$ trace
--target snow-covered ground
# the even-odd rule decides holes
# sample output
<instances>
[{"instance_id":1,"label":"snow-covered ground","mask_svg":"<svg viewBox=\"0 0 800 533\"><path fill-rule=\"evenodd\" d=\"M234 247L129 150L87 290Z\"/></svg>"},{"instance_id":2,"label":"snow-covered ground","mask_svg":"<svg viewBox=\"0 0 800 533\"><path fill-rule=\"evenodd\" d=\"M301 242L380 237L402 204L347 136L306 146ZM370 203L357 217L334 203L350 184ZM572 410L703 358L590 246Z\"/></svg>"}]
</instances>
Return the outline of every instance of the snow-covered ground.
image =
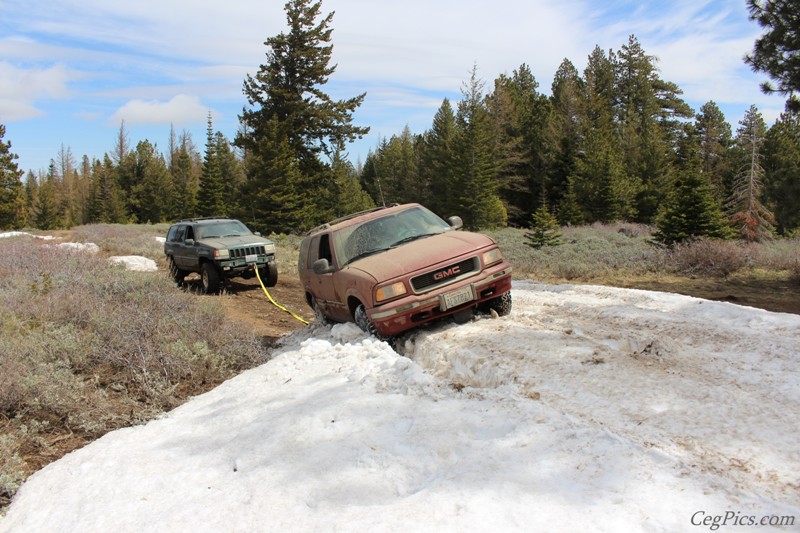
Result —
<instances>
[{"instance_id":1,"label":"snow-covered ground","mask_svg":"<svg viewBox=\"0 0 800 533\"><path fill-rule=\"evenodd\" d=\"M351 325L311 326L288 336L274 359L233 379L147 425L116 431L44 468L25 483L0 526L2 532L89 531L670 531L745 531L762 520L782 531L799 531L800 522L800 317L670 294L589 286L556 286L517 281L513 289L514 311L502 319L481 318L463 326L445 325L412 335L399 354Z\"/></svg>"}]
</instances>

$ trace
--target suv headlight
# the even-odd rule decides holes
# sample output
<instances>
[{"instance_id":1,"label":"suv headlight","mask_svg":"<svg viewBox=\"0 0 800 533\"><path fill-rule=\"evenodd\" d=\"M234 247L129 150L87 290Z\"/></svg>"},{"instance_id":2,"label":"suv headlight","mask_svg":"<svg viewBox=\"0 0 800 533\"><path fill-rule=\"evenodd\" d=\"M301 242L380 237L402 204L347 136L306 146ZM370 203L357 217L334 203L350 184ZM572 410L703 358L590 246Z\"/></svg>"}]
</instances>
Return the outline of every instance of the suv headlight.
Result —
<instances>
[{"instance_id":1,"label":"suv headlight","mask_svg":"<svg viewBox=\"0 0 800 533\"><path fill-rule=\"evenodd\" d=\"M380 287L376 292L376 301L381 302L387 300L406 294L407 290L403 282L397 282L388 286Z\"/></svg>"},{"instance_id":2,"label":"suv headlight","mask_svg":"<svg viewBox=\"0 0 800 533\"><path fill-rule=\"evenodd\" d=\"M271 244L266 244L264 245L264 249L266 254L273 254L276 252L276 248L274 244L270 243Z\"/></svg>"},{"instance_id":3,"label":"suv headlight","mask_svg":"<svg viewBox=\"0 0 800 533\"><path fill-rule=\"evenodd\" d=\"M214 255L215 259L228 259L229 257L229 250L227 249L220 249L214 251Z\"/></svg>"},{"instance_id":4,"label":"suv headlight","mask_svg":"<svg viewBox=\"0 0 800 533\"><path fill-rule=\"evenodd\" d=\"M500 262L502 259L502 255L499 248L496 248L484 253L482 256L482 261L484 266L489 266L496 263Z\"/></svg>"}]
</instances>

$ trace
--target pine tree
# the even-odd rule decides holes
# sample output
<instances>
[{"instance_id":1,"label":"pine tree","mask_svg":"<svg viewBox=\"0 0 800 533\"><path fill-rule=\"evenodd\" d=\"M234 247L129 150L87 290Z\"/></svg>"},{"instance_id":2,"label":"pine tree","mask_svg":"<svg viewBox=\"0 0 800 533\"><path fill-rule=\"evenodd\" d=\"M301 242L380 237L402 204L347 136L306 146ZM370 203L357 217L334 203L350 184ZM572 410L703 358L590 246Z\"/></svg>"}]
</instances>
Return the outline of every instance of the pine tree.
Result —
<instances>
[{"instance_id":1,"label":"pine tree","mask_svg":"<svg viewBox=\"0 0 800 533\"><path fill-rule=\"evenodd\" d=\"M702 171L708 178L715 190L715 196L720 200L726 199L730 193L725 182L728 160L726 154L732 142L731 126L726 122L724 115L715 102L709 101L701 107L700 111L695 117L695 134L698 136Z\"/></svg>"},{"instance_id":2,"label":"pine tree","mask_svg":"<svg viewBox=\"0 0 800 533\"><path fill-rule=\"evenodd\" d=\"M222 172L220 156L218 152L218 145L213 130L211 116L209 111L207 125L207 138L205 155L197 200L199 214L203 216L227 216Z\"/></svg>"},{"instance_id":3,"label":"pine tree","mask_svg":"<svg viewBox=\"0 0 800 533\"><path fill-rule=\"evenodd\" d=\"M787 108L791 111L800 111L800 98L796 97L800 90L800 34L800 11L796 0L747 0L750 19L755 21L766 31L755 43L753 52L745 57L745 61L755 72L764 72L778 83L777 88L768 82L762 83L761 88L764 93L779 93L788 97Z\"/></svg>"},{"instance_id":4,"label":"pine tree","mask_svg":"<svg viewBox=\"0 0 800 533\"><path fill-rule=\"evenodd\" d=\"M488 112L484 104L482 91L483 83L477 76L477 67L474 67L469 81L462 91L464 98L459 104L456 120L456 155L454 169L457 173L454 194L458 211L466 227L475 229L495 227L505 225L507 220L506 210L497 192L497 177L498 171L494 153L493 126Z\"/></svg>"},{"instance_id":5,"label":"pine tree","mask_svg":"<svg viewBox=\"0 0 800 533\"><path fill-rule=\"evenodd\" d=\"M585 92L579 127L583 157L578 160L573 182L576 197L585 210L587 222L600 221L609 222L630 217L635 213L634 201L641 185L625 173L624 158L616 132L614 117L615 78L612 60L597 46L590 56L584 74Z\"/></svg>"},{"instance_id":6,"label":"pine tree","mask_svg":"<svg viewBox=\"0 0 800 533\"><path fill-rule=\"evenodd\" d=\"M285 6L290 31L267 39L267 62L260 66L257 76L248 75L244 83L244 91L249 105L240 116L242 127L234 143L244 151L248 182L247 188L261 198L269 198L275 193L285 198L288 204L309 206L304 213L289 216L312 225L327 218L331 212L330 169L319 156L333 157L333 148L362 137L369 129L351 125L353 111L363 102L365 94L346 100L333 100L322 89L336 68L329 65L332 53L331 36L332 13L319 20L321 3L308 0L290 0ZM276 213L268 210L266 205L251 205L262 222L280 230L288 230L285 208ZM275 174L264 174L270 169L286 169L288 164L292 172Z\"/></svg>"},{"instance_id":7,"label":"pine tree","mask_svg":"<svg viewBox=\"0 0 800 533\"><path fill-rule=\"evenodd\" d=\"M733 185L733 191L729 200L729 206L732 212L731 219L740 237L750 241L760 241L771 238L774 230L773 225L775 221L774 216L761 202L762 188L764 177L764 169L761 163L763 157L761 153L766 133L766 126L760 114L755 106L751 106L740 123L740 127L737 132L736 142L747 156L745 164L737 175Z\"/></svg>"},{"instance_id":8,"label":"pine tree","mask_svg":"<svg viewBox=\"0 0 800 533\"><path fill-rule=\"evenodd\" d=\"M721 238L729 238L731 234L720 205L714 196L712 187L706 176L701 170L701 160L697 136L687 136L683 138L684 144L681 149L686 161L679 173L676 186L671 196L665 203L656 221L657 229L653 236L656 241L669 245L698 237Z\"/></svg>"},{"instance_id":9,"label":"pine tree","mask_svg":"<svg viewBox=\"0 0 800 533\"><path fill-rule=\"evenodd\" d=\"M525 233L525 244L535 249L539 249L546 246L556 246L561 244L560 239L561 235L558 231L558 222L556 218L549 210L545 202L536 210L532 216L530 231Z\"/></svg>"},{"instance_id":10,"label":"pine tree","mask_svg":"<svg viewBox=\"0 0 800 533\"><path fill-rule=\"evenodd\" d=\"M368 194L361 187L357 173L352 164L348 162L342 153L344 148L340 148L335 154L332 163L332 170L336 187L334 216L339 217L373 208L375 204Z\"/></svg>"},{"instance_id":11,"label":"pine tree","mask_svg":"<svg viewBox=\"0 0 800 533\"><path fill-rule=\"evenodd\" d=\"M0 229L9 228L20 228L24 220L24 191L21 179L23 172L19 170L15 160L19 157L11 151L11 142L3 141L6 130L5 126L0 123Z\"/></svg>"},{"instance_id":12,"label":"pine tree","mask_svg":"<svg viewBox=\"0 0 800 533\"><path fill-rule=\"evenodd\" d=\"M430 195L425 205L442 217L447 217L456 212L452 202L456 179L454 169L454 146L456 131L455 114L449 100L445 98L434 116L431 129L424 136L425 151L420 171L428 184Z\"/></svg>"},{"instance_id":13,"label":"pine tree","mask_svg":"<svg viewBox=\"0 0 800 533\"><path fill-rule=\"evenodd\" d=\"M779 233L786 235L796 231L800 226L800 160L800 113L787 109L769 130L764 144L765 196L774 215Z\"/></svg>"},{"instance_id":14,"label":"pine tree","mask_svg":"<svg viewBox=\"0 0 800 533\"><path fill-rule=\"evenodd\" d=\"M559 221L563 224L573 224L582 219L574 188L574 176L577 171L578 158L583 154L581 147L582 138L579 128L582 119L584 84L575 66L565 58L556 72L551 88L551 103L552 111L547 126L548 146L552 146L552 159L549 169L549 181L552 192L550 197L551 205L556 205Z\"/></svg>"}]
</instances>

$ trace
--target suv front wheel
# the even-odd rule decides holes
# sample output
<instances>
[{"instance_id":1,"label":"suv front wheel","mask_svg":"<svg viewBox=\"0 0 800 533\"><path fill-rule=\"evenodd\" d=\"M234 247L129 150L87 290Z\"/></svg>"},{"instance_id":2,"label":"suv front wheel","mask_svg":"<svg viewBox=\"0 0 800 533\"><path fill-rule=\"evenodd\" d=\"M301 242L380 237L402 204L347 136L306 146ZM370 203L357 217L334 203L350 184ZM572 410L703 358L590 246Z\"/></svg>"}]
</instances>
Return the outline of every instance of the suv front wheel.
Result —
<instances>
[{"instance_id":1,"label":"suv front wheel","mask_svg":"<svg viewBox=\"0 0 800 533\"><path fill-rule=\"evenodd\" d=\"M378 331L375 325L368 318L364 304L359 304L354 313L354 321L359 328L380 340L386 340Z\"/></svg>"},{"instance_id":2,"label":"suv front wheel","mask_svg":"<svg viewBox=\"0 0 800 533\"><path fill-rule=\"evenodd\" d=\"M220 285L220 275L215 265L209 262L205 262L202 266L201 271L201 280L204 294L216 293L219 289Z\"/></svg>"}]
</instances>

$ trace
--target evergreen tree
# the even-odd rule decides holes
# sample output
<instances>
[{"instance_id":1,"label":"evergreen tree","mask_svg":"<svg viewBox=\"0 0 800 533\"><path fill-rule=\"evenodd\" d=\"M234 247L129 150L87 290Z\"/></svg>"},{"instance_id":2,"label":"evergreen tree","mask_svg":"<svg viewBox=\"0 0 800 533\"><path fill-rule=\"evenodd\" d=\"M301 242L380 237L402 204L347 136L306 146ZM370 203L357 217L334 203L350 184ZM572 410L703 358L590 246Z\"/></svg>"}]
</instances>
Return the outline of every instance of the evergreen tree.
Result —
<instances>
[{"instance_id":1,"label":"evergreen tree","mask_svg":"<svg viewBox=\"0 0 800 533\"><path fill-rule=\"evenodd\" d=\"M584 86L583 81L574 65L569 60L564 59L556 72L551 88L551 112L547 127L548 144L553 152L549 170L549 179L552 192L550 198L551 204L556 206L559 221L563 224L573 224L582 219L576 197L573 183L579 157L583 154L581 147L582 138L579 128L582 118Z\"/></svg>"},{"instance_id":2,"label":"evergreen tree","mask_svg":"<svg viewBox=\"0 0 800 533\"><path fill-rule=\"evenodd\" d=\"M625 173L624 158L616 132L616 125L614 120L615 78L612 60L598 47L594 48L584 72L585 92L579 127L583 157L579 159L573 181L574 191L579 203L584 209L587 222L599 221L608 222L632 216L635 211L634 202L640 185Z\"/></svg>"},{"instance_id":3,"label":"evergreen tree","mask_svg":"<svg viewBox=\"0 0 800 533\"><path fill-rule=\"evenodd\" d=\"M781 114L778 120L768 131L764 145L765 194L768 204L775 216L778 231L782 234L788 234L800 228L800 168L800 112L794 112L788 109Z\"/></svg>"},{"instance_id":4,"label":"evergreen tree","mask_svg":"<svg viewBox=\"0 0 800 533\"><path fill-rule=\"evenodd\" d=\"M207 138L205 155L197 200L199 214L203 216L227 216L223 179L220 156L217 143L213 131L211 116L209 111L207 125Z\"/></svg>"},{"instance_id":5,"label":"evergreen tree","mask_svg":"<svg viewBox=\"0 0 800 533\"><path fill-rule=\"evenodd\" d=\"M37 190L36 201L33 208L33 221L36 228L43 230L48 230L60 228L63 224L59 212L59 205L57 197L57 190L59 186L56 168L55 161L51 159L47 175L41 180Z\"/></svg>"},{"instance_id":6,"label":"evergreen tree","mask_svg":"<svg viewBox=\"0 0 800 533\"><path fill-rule=\"evenodd\" d=\"M21 179L23 172L19 170L16 161L18 157L15 153L11 152L11 142L3 141L6 129L4 125L0 123L0 229L21 227L25 220L24 211L25 201L23 185Z\"/></svg>"},{"instance_id":7,"label":"evergreen tree","mask_svg":"<svg viewBox=\"0 0 800 533\"><path fill-rule=\"evenodd\" d=\"M771 238L773 234L774 215L761 203L764 169L761 163L763 157L761 153L766 134L766 126L760 114L755 106L751 106L740 123L740 127L737 131L736 142L747 156L745 163L737 175L733 185L733 191L728 203L732 211L731 220L742 238L752 241L759 241Z\"/></svg>"},{"instance_id":8,"label":"evergreen tree","mask_svg":"<svg viewBox=\"0 0 800 533\"><path fill-rule=\"evenodd\" d=\"M730 238L730 231L719 203L714 197L713 188L701 170L701 162L698 138L694 136L687 136L682 139L685 144L680 148L686 160L679 173L676 186L672 195L665 203L656 221L657 229L653 237L656 241L669 245L698 237L721 238Z\"/></svg>"},{"instance_id":9,"label":"evergreen tree","mask_svg":"<svg viewBox=\"0 0 800 533\"><path fill-rule=\"evenodd\" d=\"M157 152L157 147L145 139L139 142L135 150L126 156L125 164L133 169L133 185L128 194L129 203L133 217L138 223L154 223L167 220L170 206L174 205L172 181L163 156Z\"/></svg>"},{"instance_id":10,"label":"evergreen tree","mask_svg":"<svg viewBox=\"0 0 800 533\"><path fill-rule=\"evenodd\" d=\"M776 88L769 81L762 84L762 91L768 94L777 92L788 97L787 108L792 111L800 111L800 98L796 97L800 89L800 8L796 0L747 0L750 19L755 21L766 31L755 43L753 52L745 57L745 62L751 66L754 71L765 73L778 83Z\"/></svg>"},{"instance_id":11,"label":"evergreen tree","mask_svg":"<svg viewBox=\"0 0 800 533\"><path fill-rule=\"evenodd\" d=\"M731 126L726 122L724 115L715 102L709 101L700 108L700 112L695 117L695 133L698 137L701 161L701 170L708 178L715 190L715 196L721 201L729 197L730 191L724 180L728 172L727 166L728 162L727 154L732 142Z\"/></svg>"},{"instance_id":12,"label":"evergreen tree","mask_svg":"<svg viewBox=\"0 0 800 533\"><path fill-rule=\"evenodd\" d=\"M456 209L452 201L455 197L454 190L456 179L454 168L454 146L456 131L455 113L448 99L444 99L434 117L431 129L425 134L423 142L425 146L422 165L419 170L429 187L430 195L425 205L442 217L447 217L454 213Z\"/></svg>"},{"instance_id":13,"label":"evergreen tree","mask_svg":"<svg viewBox=\"0 0 800 533\"><path fill-rule=\"evenodd\" d=\"M375 204L368 194L363 190L359 182L358 174L352 164L344 157L341 148L335 154L332 163L332 170L336 187L334 216L339 217L373 208Z\"/></svg>"},{"instance_id":14,"label":"evergreen tree","mask_svg":"<svg viewBox=\"0 0 800 533\"><path fill-rule=\"evenodd\" d=\"M329 187L331 176L329 166L320 159L321 154L332 158L332 146L341 146L366 134L368 129L351 125L352 114L363 101L365 94L346 100L334 100L321 89L336 68L329 65L332 53L331 36L332 13L319 20L321 3L308 0L290 0L285 7L290 31L267 39L267 62L260 66L257 76L248 75L244 83L244 91L249 105L240 116L242 127L234 143L244 151L249 190L259 198L271 198L274 192L288 201L276 211L269 210L266 205L251 205L262 222L280 230L291 229L283 222L296 217L304 225L312 225L329 217L332 203ZM288 205L309 205L301 215L287 213ZM286 169L289 165L291 172L264 174L270 170Z\"/></svg>"},{"instance_id":15,"label":"evergreen tree","mask_svg":"<svg viewBox=\"0 0 800 533\"><path fill-rule=\"evenodd\" d=\"M558 231L558 222L555 216L548 209L545 202L534 213L532 216L530 231L525 233L525 244L535 249L539 249L546 246L555 246L561 244L560 239L561 235Z\"/></svg>"},{"instance_id":16,"label":"evergreen tree","mask_svg":"<svg viewBox=\"0 0 800 533\"><path fill-rule=\"evenodd\" d=\"M459 104L456 119L456 145L454 168L456 172L455 204L466 227L475 229L495 227L505 225L507 218L506 211L497 192L497 177L498 171L495 159L492 122L483 100L483 82L477 77L477 67L473 67L469 83L462 90L464 98Z\"/></svg>"}]
</instances>

